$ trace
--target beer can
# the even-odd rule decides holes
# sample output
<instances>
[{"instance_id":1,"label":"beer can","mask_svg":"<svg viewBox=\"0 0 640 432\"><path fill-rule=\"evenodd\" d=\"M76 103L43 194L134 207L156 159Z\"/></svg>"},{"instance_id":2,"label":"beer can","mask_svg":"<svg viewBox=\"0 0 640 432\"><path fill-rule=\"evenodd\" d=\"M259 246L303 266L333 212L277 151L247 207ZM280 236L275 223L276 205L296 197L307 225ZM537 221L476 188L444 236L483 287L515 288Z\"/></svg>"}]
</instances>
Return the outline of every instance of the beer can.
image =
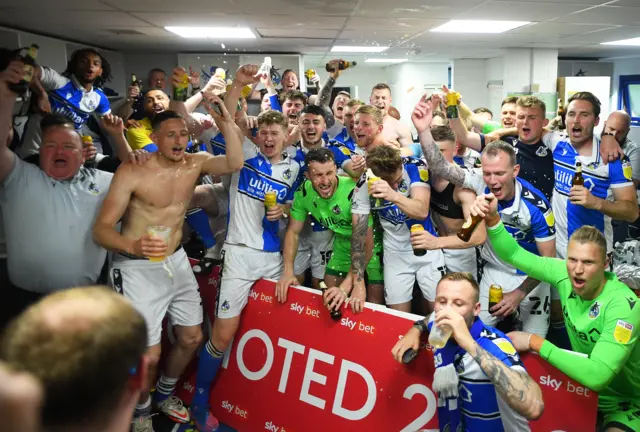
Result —
<instances>
[{"instance_id":1,"label":"beer can","mask_svg":"<svg viewBox=\"0 0 640 432\"><path fill-rule=\"evenodd\" d=\"M271 190L271 191L266 192L264 198L264 204L267 209L269 209L277 205L277 194L275 190Z\"/></svg>"},{"instance_id":2,"label":"beer can","mask_svg":"<svg viewBox=\"0 0 640 432\"><path fill-rule=\"evenodd\" d=\"M489 308L493 307L494 306L500 302L503 298L503 294L502 287L496 284L492 284L489 289Z\"/></svg>"}]
</instances>

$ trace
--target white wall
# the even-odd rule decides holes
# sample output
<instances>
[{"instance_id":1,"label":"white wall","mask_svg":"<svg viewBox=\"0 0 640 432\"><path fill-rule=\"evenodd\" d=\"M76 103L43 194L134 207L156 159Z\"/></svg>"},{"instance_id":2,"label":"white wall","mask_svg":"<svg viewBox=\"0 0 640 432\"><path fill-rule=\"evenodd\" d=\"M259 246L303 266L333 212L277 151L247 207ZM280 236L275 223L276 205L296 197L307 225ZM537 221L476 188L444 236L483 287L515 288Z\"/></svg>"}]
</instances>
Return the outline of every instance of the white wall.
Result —
<instances>
[{"instance_id":1,"label":"white wall","mask_svg":"<svg viewBox=\"0 0 640 432\"><path fill-rule=\"evenodd\" d=\"M636 75L640 74L640 58L633 59L617 60L613 63L612 97L611 98L611 109L614 110L618 109L618 99L619 79L620 75ZM629 137L636 142L640 143L640 127L632 127Z\"/></svg>"},{"instance_id":2,"label":"white wall","mask_svg":"<svg viewBox=\"0 0 640 432\"><path fill-rule=\"evenodd\" d=\"M489 100L489 91L487 87L488 80L487 73L487 59L456 59L453 63L453 88L460 93L466 105L473 109L480 107L487 107Z\"/></svg>"}]
</instances>

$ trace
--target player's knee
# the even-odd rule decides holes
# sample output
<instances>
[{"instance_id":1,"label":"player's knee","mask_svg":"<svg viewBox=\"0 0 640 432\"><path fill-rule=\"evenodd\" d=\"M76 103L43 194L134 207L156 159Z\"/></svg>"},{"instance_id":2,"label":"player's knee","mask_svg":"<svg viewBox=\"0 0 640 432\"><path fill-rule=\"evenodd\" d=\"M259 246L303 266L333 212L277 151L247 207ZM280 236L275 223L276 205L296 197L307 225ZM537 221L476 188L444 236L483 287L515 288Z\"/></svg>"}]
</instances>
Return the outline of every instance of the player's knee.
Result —
<instances>
[{"instance_id":1,"label":"player's knee","mask_svg":"<svg viewBox=\"0 0 640 432\"><path fill-rule=\"evenodd\" d=\"M236 331L231 331L231 329L222 329L214 332L212 338L212 343L218 350L222 351L226 351L229 346L230 346Z\"/></svg>"},{"instance_id":2,"label":"player's knee","mask_svg":"<svg viewBox=\"0 0 640 432\"><path fill-rule=\"evenodd\" d=\"M203 339L203 335L201 329L198 327L190 330L182 333L178 338L178 343L181 347L189 349L196 349L201 343Z\"/></svg>"}]
</instances>

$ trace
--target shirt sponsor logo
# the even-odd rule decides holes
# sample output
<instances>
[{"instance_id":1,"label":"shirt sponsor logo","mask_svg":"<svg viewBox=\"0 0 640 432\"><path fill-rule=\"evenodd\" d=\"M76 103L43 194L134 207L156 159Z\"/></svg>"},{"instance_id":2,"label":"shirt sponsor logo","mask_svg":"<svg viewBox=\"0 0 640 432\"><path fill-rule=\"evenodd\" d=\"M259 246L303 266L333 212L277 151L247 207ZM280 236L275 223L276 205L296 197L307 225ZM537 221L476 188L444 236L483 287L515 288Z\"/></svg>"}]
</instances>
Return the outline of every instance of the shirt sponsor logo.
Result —
<instances>
[{"instance_id":1,"label":"shirt sponsor logo","mask_svg":"<svg viewBox=\"0 0 640 432\"><path fill-rule=\"evenodd\" d=\"M429 173L427 169L421 168L419 170L420 179L424 182L427 182L429 179Z\"/></svg>"},{"instance_id":2,"label":"shirt sponsor logo","mask_svg":"<svg viewBox=\"0 0 640 432\"><path fill-rule=\"evenodd\" d=\"M555 224L555 218L552 210L548 210L544 215L545 220L547 224L549 227L553 227Z\"/></svg>"},{"instance_id":3,"label":"shirt sponsor logo","mask_svg":"<svg viewBox=\"0 0 640 432\"><path fill-rule=\"evenodd\" d=\"M513 346L507 339L503 338L499 338L494 340L493 341L493 342L498 348L506 354L512 356L516 355L517 352Z\"/></svg>"},{"instance_id":4,"label":"shirt sponsor logo","mask_svg":"<svg viewBox=\"0 0 640 432\"><path fill-rule=\"evenodd\" d=\"M613 336L616 341L622 344L627 344L631 339L632 333L634 329L633 325L627 322L622 320L618 320L615 328Z\"/></svg>"},{"instance_id":5,"label":"shirt sponsor logo","mask_svg":"<svg viewBox=\"0 0 640 432\"><path fill-rule=\"evenodd\" d=\"M351 155L351 153L347 147L340 147L340 150L344 155L349 156Z\"/></svg>"},{"instance_id":6,"label":"shirt sponsor logo","mask_svg":"<svg viewBox=\"0 0 640 432\"><path fill-rule=\"evenodd\" d=\"M600 312L600 307L601 307L600 303L596 301L591 307L589 310L589 314L588 315L590 319L594 319L598 317Z\"/></svg>"},{"instance_id":7,"label":"shirt sponsor logo","mask_svg":"<svg viewBox=\"0 0 640 432\"><path fill-rule=\"evenodd\" d=\"M625 159L622 163L623 174L626 179L628 180L632 180L632 168L629 160Z\"/></svg>"}]
</instances>

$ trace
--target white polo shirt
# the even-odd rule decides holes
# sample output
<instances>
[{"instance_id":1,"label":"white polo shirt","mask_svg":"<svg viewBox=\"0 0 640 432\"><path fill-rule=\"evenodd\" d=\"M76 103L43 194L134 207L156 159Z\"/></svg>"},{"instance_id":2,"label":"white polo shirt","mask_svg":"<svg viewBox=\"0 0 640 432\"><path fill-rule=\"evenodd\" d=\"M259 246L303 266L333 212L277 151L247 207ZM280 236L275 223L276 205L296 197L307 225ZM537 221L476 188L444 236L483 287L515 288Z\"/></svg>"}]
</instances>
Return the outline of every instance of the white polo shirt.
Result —
<instances>
[{"instance_id":1,"label":"white polo shirt","mask_svg":"<svg viewBox=\"0 0 640 432\"><path fill-rule=\"evenodd\" d=\"M58 181L48 176L39 168L15 157L13 169L0 188L0 206L2 211L7 247L9 277L14 285L32 292L47 293L71 287L93 284L97 281L106 257L106 251L92 240L92 229L98 212L110 186L113 174L93 169L81 168L74 178L68 181Z\"/></svg>"}]
</instances>

